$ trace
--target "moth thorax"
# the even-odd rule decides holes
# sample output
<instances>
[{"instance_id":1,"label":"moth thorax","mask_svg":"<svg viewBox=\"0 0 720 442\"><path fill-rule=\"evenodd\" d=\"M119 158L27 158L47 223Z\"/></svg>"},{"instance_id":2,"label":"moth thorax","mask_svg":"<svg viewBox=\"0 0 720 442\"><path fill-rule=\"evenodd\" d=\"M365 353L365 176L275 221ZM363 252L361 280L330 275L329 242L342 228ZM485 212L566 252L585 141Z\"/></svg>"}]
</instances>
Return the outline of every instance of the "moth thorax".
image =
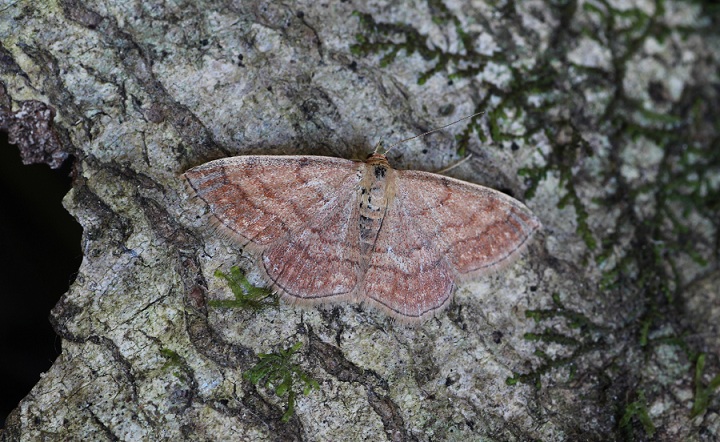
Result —
<instances>
[{"instance_id":1,"label":"moth thorax","mask_svg":"<svg viewBox=\"0 0 720 442\"><path fill-rule=\"evenodd\" d=\"M392 198L392 179L391 174L395 171L383 164L368 164L365 170L365 175L361 182L359 209L360 221L360 240L363 253L369 253L372 249L380 229L389 203Z\"/></svg>"}]
</instances>

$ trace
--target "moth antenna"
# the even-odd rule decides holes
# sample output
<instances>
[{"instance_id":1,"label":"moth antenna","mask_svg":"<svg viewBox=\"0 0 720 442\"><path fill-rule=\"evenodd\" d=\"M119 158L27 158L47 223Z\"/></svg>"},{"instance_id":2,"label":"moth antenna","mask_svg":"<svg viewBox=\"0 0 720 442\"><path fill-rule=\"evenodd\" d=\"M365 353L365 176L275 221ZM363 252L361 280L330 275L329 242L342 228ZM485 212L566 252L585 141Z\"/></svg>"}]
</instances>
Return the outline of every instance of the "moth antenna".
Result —
<instances>
[{"instance_id":1,"label":"moth antenna","mask_svg":"<svg viewBox=\"0 0 720 442\"><path fill-rule=\"evenodd\" d=\"M434 173L439 174L443 174L455 168L468 161L473 157L473 156L472 152L466 156L453 164L450 165Z\"/></svg>"},{"instance_id":2,"label":"moth antenna","mask_svg":"<svg viewBox=\"0 0 720 442\"><path fill-rule=\"evenodd\" d=\"M485 113L483 112L480 112L464 117L445 125L427 132L402 140L392 145L384 151L385 155L394 147L406 142L441 130L455 124L459 122L476 116ZM375 154L381 146L383 142L380 142L376 145Z\"/></svg>"}]
</instances>

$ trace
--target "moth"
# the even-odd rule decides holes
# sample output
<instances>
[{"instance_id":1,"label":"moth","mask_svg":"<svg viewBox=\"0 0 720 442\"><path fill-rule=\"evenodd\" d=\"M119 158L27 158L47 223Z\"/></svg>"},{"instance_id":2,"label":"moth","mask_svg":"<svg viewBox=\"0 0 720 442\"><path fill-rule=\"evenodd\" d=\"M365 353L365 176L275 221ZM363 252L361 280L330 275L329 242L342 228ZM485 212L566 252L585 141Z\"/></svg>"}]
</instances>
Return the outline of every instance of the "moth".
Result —
<instances>
[{"instance_id":1,"label":"moth","mask_svg":"<svg viewBox=\"0 0 720 442\"><path fill-rule=\"evenodd\" d=\"M429 172L392 169L386 156L376 151L363 162L323 156L239 156L215 160L188 170L183 176L193 193L206 203L218 228L254 258L266 282L288 302L300 304L316 304L345 301L365 303L405 322L420 321L432 316L448 305L458 284L493 272L511 263L519 256L542 223L525 205L505 194L489 188Z\"/></svg>"}]
</instances>

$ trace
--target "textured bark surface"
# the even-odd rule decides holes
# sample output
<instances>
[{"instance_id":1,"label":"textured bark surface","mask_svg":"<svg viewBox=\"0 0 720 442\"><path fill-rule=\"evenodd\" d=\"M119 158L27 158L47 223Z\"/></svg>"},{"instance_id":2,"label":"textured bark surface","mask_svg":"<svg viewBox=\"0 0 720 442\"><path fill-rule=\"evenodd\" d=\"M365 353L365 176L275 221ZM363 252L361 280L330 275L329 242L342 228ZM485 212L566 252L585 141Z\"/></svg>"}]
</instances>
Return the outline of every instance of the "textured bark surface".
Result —
<instances>
[{"instance_id":1,"label":"textured bark surface","mask_svg":"<svg viewBox=\"0 0 720 442\"><path fill-rule=\"evenodd\" d=\"M0 8L0 123L28 160L57 165L67 157L75 162L76 178L64 204L83 226L84 261L70 290L50 316L64 352L8 419L2 440L456 440L717 440L720 436L719 242L720 178L718 71L720 56L717 21L690 2L480 2L149 2L60 0L56 2L5 2ZM356 306L302 309L287 305L259 311L211 307L207 300L233 298L227 283L213 273L241 264L255 283L259 278L246 256L210 229L204 207L186 193L179 175L188 168L216 158L242 154L318 154L362 159L379 140L389 144L478 111L486 114L394 149L389 157L397 169L439 170L471 151L474 158L449 172L451 176L503 190L526 202L546 227L521 260L501 273L462 286L449 310L418 327L407 327ZM297 381L295 414L283 423L287 397L247 379L263 353L277 352L303 342L291 361L320 385L306 397Z\"/></svg>"}]
</instances>

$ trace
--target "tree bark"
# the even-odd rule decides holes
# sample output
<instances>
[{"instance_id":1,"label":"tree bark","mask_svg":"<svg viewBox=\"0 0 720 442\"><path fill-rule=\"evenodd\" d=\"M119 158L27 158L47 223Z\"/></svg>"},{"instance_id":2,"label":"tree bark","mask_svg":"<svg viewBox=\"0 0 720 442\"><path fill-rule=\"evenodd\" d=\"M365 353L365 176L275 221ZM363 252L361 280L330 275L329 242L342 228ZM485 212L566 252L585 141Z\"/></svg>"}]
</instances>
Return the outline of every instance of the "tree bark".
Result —
<instances>
[{"instance_id":1,"label":"tree bark","mask_svg":"<svg viewBox=\"0 0 720 442\"><path fill-rule=\"evenodd\" d=\"M617 7L611 2L290 2L59 2L13 2L0 7L0 126L8 131L28 162L74 163L74 185L64 204L82 226L84 259L75 282L50 315L64 352L9 418L0 439L223 440L716 440L720 437L719 362L720 284L719 257L720 180L717 17L707 16L698 3L664 1ZM521 260L498 274L461 286L448 310L420 326L408 327L355 304L303 309L287 305L258 311L215 307L207 301L233 298L226 280L213 274L239 264L258 282L253 265L231 241L215 235L202 206L184 189L180 175L188 168L216 158L246 154L316 154L363 159L379 140L388 145L479 111L486 114L394 148L389 157L395 168L438 171L472 152L473 157L447 174L504 191L524 201L546 226ZM279 354L299 341L304 345L285 361L320 384L305 396L297 378L291 389L298 399L286 423L287 396L247 378L263 354Z\"/></svg>"}]
</instances>

